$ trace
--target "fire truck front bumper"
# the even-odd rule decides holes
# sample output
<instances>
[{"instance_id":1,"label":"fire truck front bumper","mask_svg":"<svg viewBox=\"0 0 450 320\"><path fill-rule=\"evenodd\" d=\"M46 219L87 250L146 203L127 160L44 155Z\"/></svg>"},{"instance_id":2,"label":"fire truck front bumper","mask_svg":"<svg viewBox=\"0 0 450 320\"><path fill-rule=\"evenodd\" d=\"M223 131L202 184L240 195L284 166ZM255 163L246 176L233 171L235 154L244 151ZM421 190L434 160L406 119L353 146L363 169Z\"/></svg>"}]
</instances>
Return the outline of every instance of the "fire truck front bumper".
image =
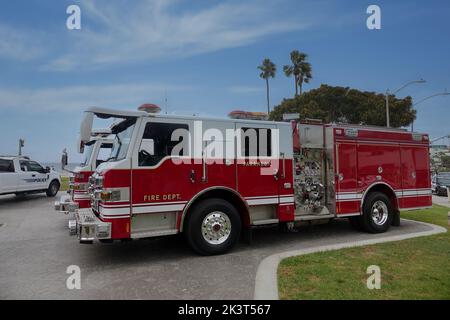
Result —
<instances>
[{"instance_id":1,"label":"fire truck front bumper","mask_svg":"<svg viewBox=\"0 0 450 320\"><path fill-rule=\"evenodd\" d=\"M54 202L54 209L59 212L61 212L67 214L71 212L75 212L79 207L78 203L73 202L71 196L69 195L62 195L59 200Z\"/></svg>"},{"instance_id":2,"label":"fire truck front bumper","mask_svg":"<svg viewBox=\"0 0 450 320\"><path fill-rule=\"evenodd\" d=\"M111 223L101 221L93 212L91 208L87 208L85 209L80 209L75 212L76 222L76 227L78 238L81 243L93 243L94 240L104 240L111 239Z\"/></svg>"}]
</instances>

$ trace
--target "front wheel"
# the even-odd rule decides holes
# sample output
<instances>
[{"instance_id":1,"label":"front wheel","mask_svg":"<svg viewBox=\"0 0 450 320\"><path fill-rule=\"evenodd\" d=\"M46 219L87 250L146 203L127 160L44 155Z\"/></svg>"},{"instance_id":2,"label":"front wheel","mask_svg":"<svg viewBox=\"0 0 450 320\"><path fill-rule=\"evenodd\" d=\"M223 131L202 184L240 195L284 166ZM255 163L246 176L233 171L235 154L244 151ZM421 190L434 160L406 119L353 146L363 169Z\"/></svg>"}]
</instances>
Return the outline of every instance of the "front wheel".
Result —
<instances>
[{"instance_id":1,"label":"front wheel","mask_svg":"<svg viewBox=\"0 0 450 320\"><path fill-rule=\"evenodd\" d=\"M55 180L51 182L46 192L47 196L50 197L54 197L58 193L60 186L59 182Z\"/></svg>"},{"instance_id":2,"label":"front wheel","mask_svg":"<svg viewBox=\"0 0 450 320\"><path fill-rule=\"evenodd\" d=\"M363 211L363 215L361 219L362 226L367 232L374 233L380 233L384 232L388 230L392 222L393 216L393 212L392 205L388 197L383 193L378 192L370 193L364 202Z\"/></svg>"},{"instance_id":3,"label":"front wheel","mask_svg":"<svg viewBox=\"0 0 450 320\"><path fill-rule=\"evenodd\" d=\"M238 241L241 229L241 222L239 214L234 206L228 202L224 200L216 198L212 198L204 200L194 207L189 213L186 223L185 234L189 244L193 250L202 255L213 255L222 254L230 250Z\"/></svg>"}]
</instances>

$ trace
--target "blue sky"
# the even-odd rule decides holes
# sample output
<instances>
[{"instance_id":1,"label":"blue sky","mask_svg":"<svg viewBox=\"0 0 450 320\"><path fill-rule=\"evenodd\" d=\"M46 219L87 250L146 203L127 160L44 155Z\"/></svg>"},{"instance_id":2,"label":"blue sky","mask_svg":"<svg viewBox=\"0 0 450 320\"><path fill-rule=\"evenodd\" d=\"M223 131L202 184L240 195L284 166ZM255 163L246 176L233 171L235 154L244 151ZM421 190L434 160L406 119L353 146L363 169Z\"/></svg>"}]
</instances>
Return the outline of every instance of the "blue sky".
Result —
<instances>
[{"instance_id":1,"label":"blue sky","mask_svg":"<svg viewBox=\"0 0 450 320\"><path fill-rule=\"evenodd\" d=\"M406 82L420 78L427 80L427 84L413 85L400 92L399 96L411 95L415 101L450 88L450 3L446 1L387 1L215 0L184 1L180 0L91 0L87 1L18 0L0 2L0 153L17 153L17 139L22 137L26 139L25 153L40 161L47 162L59 161L62 148L68 147L70 161L79 161L75 145L83 109L92 106L126 109L134 109L142 103L149 102L165 106L163 97L167 96L167 113L194 114L224 117L233 109L265 111L265 85L258 75L257 66L266 56L277 64L279 71L275 79L271 80L271 104L276 105L285 97L293 96L293 80L282 75L282 65L289 63L289 52L294 49L308 53L313 69L313 80L305 89L316 88L323 83L380 92L389 88L394 90ZM415 128L436 137L450 133L450 96L433 98L417 106L418 114ZM368 30L366 26L366 9L371 3L381 6L382 30ZM81 7L82 30L66 29L66 7L75 3Z\"/></svg>"}]
</instances>

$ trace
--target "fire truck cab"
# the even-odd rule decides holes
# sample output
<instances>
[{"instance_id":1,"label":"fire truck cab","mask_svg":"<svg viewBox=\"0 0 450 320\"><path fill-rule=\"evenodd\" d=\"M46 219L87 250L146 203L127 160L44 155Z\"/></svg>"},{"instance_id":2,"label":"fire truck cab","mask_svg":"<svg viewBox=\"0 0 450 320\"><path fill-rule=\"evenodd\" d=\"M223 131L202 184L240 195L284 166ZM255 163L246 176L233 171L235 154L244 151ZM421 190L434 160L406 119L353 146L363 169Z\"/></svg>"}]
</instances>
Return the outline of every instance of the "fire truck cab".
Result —
<instances>
[{"instance_id":1,"label":"fire truck cab","mask_svg":"<svg viewBox=\"0 0 450 320\"><path fill-rule=\"evenodd\" d=\"M88 140L94 117L123 119L112 128L115 139L110 160L100 165L89 179L88 191L92 207L76 211L78 238L83 242L144 238L184 233L190 246L199 254L219 254L230 250L238 240L241 229L273 224L306 224L329 221L335 218L350 218L353 225L373 233L386 231L392 224L399 225L399 211L431 206L431 194L427 135L392 129L328 124L204 118L152 114L140 111L121 111L98 108L92 108L86 111L80 130L81 141Z\"/></svg>"},{"instance_id":2,"label":"fire truck cab","mask_svg":"<svg viewBox=\"0 0 450 320\"><path fill-rule=\"evenodd\" d=\"M90 208L90 198L87 189L88 180L97 167L109 157L113 143L110 129L97 129L92 131L91 136L88 142L82 144L78 143L79 153L84 154L84 160L79 166L75 167L69 179L69 189L67 195L62 195L54 205L55 210L69 215L69 220L68 225L71 233L76 233L76 221L74 215L75 210L79 208Z\"/></svg>"}]
</instances>

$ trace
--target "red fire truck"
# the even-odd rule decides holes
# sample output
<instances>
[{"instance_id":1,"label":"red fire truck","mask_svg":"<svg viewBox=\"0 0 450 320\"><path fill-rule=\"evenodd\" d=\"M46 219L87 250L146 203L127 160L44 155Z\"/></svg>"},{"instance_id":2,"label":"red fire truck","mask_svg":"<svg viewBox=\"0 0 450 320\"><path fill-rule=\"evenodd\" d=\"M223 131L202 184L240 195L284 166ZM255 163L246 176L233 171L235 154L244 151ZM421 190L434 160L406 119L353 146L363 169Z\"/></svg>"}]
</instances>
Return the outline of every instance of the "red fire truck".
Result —
<instances>
[{"instance_id":1,"label":"red fire truck","mask_svg":"<svg viewBox=\"0 0 450 320\"><path fill-rule=\"evenodd\" d=\"M89 180L89 191L92 207L76 211L79 241L91 243L95 238L103 242L119 239L136 239L184 233L190 246L200 254L221 254L232 248L244 228L275 224L293 225L326 222L336 218L347 218L357 227L372 233L386 232L391 225L400 225L400 211L431 207L431 198L428 141L428 135L395 129L310 122L298 123L229 119L215 119L153 114L140 111L120 111L98 108L87 109L80 131L82 142L88 139L94 117L122 119L112 129L115 139L110 160L100 165Z\"/></svg>"},{"instance_id":2,"label":"red fire truck","mask_svg":"<svg viewBox=\"0 0 450 320\"><path fill-rule=\"evenodd\" d=\"M113 142L111 135L111 131L108 129L98 129L96 130L92 130L91 137L87 143L79 144L79 153L84 154L84 161L74 169L70 177L68 195L62 195L54 205L55 210L69 215L68 227L71 233L76 233L76 221L74 215L75 210L79 208L90 208L90 197L87 191L88 184L88 180L98 166L109 157Z\"/></svg>"}]
</instances>

